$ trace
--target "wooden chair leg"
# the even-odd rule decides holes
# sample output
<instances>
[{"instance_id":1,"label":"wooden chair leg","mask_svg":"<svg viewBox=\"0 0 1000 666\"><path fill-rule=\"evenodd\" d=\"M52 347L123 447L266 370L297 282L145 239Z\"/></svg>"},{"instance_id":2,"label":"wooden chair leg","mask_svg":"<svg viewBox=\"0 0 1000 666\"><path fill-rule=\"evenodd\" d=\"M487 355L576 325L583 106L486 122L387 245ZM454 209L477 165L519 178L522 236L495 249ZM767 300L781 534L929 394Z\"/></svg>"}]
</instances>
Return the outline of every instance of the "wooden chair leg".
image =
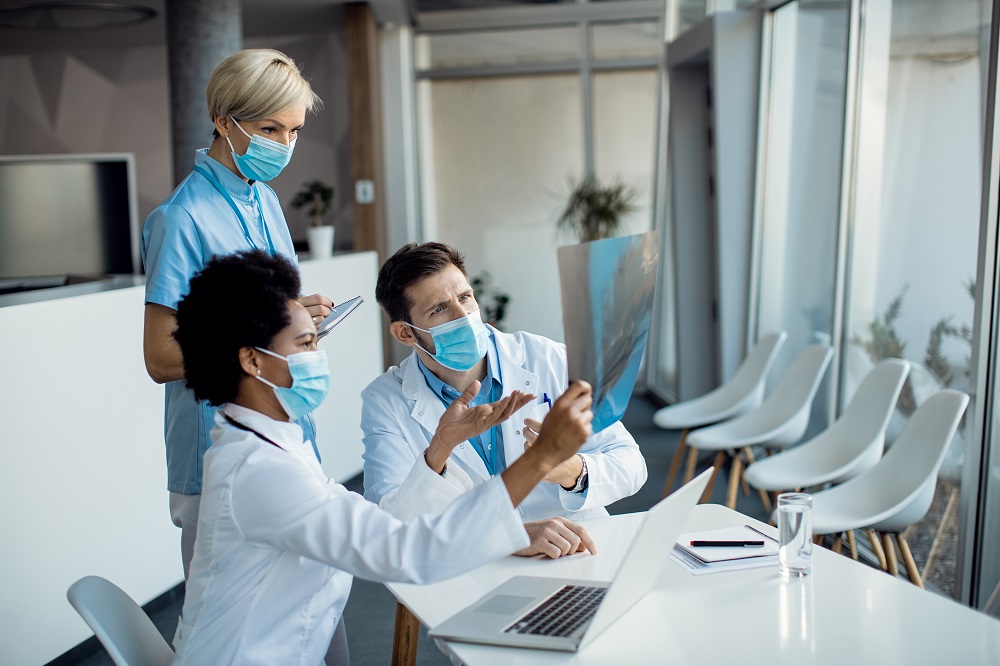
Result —
<instances>
[{"instance_id":1,"label":"wooden chair leg","mask_svg":"<svg viewBox=\"0 0 1000 666\"><path fill-rule=\"evenodd\" d=\"M406 606L397 602L396 607L391 666L415 666L419 636L419 621Z\"/></svg>"},{"instance_id":2,"label":"wooden chair leg","mask_svg":"<svg viewBox=\"0 0 1000 666\"><path fill-rule=\"evenodd\" d=\"M743 447L743 452L745 456L746 460L744 467L748 466L754 463L755 459L752 451L750 447ZM740 484L741 482L742 490L744 496L749 496L750 492L749 484L741 472Z\"/></svg>"},{"instance_id":3,"label":"wooden chair leg","mask_svg":"<svg viewBox=\"0 0 1000 666\"><path fill-rule=\"evenodd\" d=\"M854 561L858 561L857 546L856 548L855 536L853 530L848 530L846 533L848 543L850 550L851 556Z\"/></svg>"},{"instance_id":4,"label":"wooden chair leg","mask_svg":"<svg viewBox=\"0 0 1000 666\"><path fill-rule=\"evenodd\" d=\"M763 489L758 489L758 492L765 510L770 514L773 506L770 494ZM755 457L750 447L745 447L744 450L747 456L748 464L752 465L756 462ZM748 484L743 476L742 481L745 487ZM750 494L747 490L744 494Z\"/></svg>"},{"instance_id":5,"label":"wooden chair leg","mask_svg":"<svg viewBox=\"0 0 1000 666\"><path fill-rule=\"evenodd\" d=\"M958 490L953 490L950 496L940 522L937 529L923 569L922 578L928 577L932 572L936 561L939 545L954 511L957 507Z\"/></svg>"},{"instance_id":6,"label":"wooden chair leg","mask_svg":"<svg viewBox=\"0 0 1000 666\"><path fill-rule=\"evenodd\" d=\"M716 455L713 464L713 471L709 481L698 503L706 503L710 500L715 481L724 462L725 458L725 452L719 451Z\"/></svg>"},{"instance_id":7,"label":"wooden chair leg","mask_svg":"<svg viewBox=\"0 0 1000 666\"><path fill-rule=\"evenodd\" d=\"M883 571L887 571L888 567L885 553L880 543L874 530L869 528L866 532L872 547L872 549L878 560L880 567Z\"/></svg>"},{"instance_id":8,"label":"wooden chair leg","mask_svg":"<svg viewBox=\"0 0 1000 666\"><path fill-rule=\"evenodd\" d=\"M898 577L898 565L894 546L890 534L884 532L881 536L882 543L885 553L888 569L888 573L894 577Z\"/></svg>"},{"instance_id":9,"label":"wooden chair leg","mask_svg":"<svg viewBox=\"0 0 1000 666\"><path fill-rule=\"evenodd\" d=\"M690 430L685 428L682 432L674 454L672 458L668 473L662 495L662 497L666 497L670 492L672 488L675 476L679 470L684 457L684 453L687 449L686 440Z\"/></svg>"},{"instance_id":10,"label":"wooden chair leg","mask_svg":"<svg viewBox=\"0 0 1000 666\"><path fill-rule=\"evenodd\" d=\"M843 544L843 539L842 535L838 534L836 540L831 549L831 551L837 554L842 554Z\"/></svg>"},{"instance_id":11,"label":"wooden chair leg","mask_svg":"<svg viewBox=\"0 0 1000 666\"><path fill-rule=\"evenodd\" d=\"M738 449L734 454L730 474L729 483L726 502L726 506L731 509L735 509L736 505L736 497L743 466L741 453Z\"/></svg>"},{"instance_id":12,"label":"wooden chair leg","mask_svg":"<svg viewBox=\"0 0 1000 666\"><path fill-rule=\"evenodd\" d=\"M922 589L925 589L920 573L913 558L906 539L904 535L900 533L895 535L904 563L909 578L912 583Z\"/></svg>"},{"instance_id":13,"label":"wooden chair leg","mask_svg":"<svg viewBox=\"0 0 1000 666\"><path fill-rule=\"evenodd\" d=\"M698 457L699 451L698 449L689 447L687 464L685 472L684 481L685 484L689 482L693 479Z\"/></svg>"}]
</instances>

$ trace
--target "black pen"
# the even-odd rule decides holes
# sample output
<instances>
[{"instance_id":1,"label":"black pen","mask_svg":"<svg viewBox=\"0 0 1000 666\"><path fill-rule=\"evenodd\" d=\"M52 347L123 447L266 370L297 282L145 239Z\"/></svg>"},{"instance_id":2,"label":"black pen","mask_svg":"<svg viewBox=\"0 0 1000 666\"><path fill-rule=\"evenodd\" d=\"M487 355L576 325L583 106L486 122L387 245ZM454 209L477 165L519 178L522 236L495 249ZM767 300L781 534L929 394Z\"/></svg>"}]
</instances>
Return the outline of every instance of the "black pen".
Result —
<instances>
[{"instance_id":1,"label":"black pen","mask_svg":"<svg viewBox=\"0 0 1000 666\"><path fill-rule=\"evenodd\" d=\"M724 541L714 540L694 540L689 543L693 547L760 547L764 546L764 541L750 540Z\"/></svg>"}]
</instances>

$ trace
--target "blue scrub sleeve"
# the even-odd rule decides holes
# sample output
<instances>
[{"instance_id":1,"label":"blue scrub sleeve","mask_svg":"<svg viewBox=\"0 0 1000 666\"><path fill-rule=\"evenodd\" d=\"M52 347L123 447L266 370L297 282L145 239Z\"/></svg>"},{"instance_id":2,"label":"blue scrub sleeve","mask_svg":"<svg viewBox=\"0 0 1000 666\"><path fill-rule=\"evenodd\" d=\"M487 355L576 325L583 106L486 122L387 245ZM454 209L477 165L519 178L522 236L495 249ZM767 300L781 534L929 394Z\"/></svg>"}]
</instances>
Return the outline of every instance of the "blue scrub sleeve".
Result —
<instances>
[{"instance_id":1,"label":"blue scrub sleeve","mask_svg":"<svg viewBox=\"0 0 1000 666\"><path fill-rule=\"evenodd\" d=\"M188 211L177 205L162 205L153 211L147 219L143 234L144 264L147 275L145 301L176 309L178 302L188 292L190 279L206 262L202 249L202 243L195 223Z\"/></svg>"}]
</instances>

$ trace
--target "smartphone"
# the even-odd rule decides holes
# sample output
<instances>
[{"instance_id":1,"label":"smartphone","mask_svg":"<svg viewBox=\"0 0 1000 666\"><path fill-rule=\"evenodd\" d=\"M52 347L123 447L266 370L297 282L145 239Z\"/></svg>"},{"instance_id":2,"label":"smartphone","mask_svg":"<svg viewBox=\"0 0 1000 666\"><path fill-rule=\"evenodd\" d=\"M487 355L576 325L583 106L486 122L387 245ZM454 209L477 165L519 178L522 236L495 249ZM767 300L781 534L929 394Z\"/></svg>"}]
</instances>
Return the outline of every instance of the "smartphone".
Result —
<instances>
[{"instance_id":1,"label":"smartphone","mask_svg":"<svg viewBox=\"0 0 1000 666\"><path fill-rule=\"evenodd\" d=\"M317 336L320 340L325 336L348 315L356 309L363 301L363 297L359 296L335 306L327 317L321 322L317 328Z\"/></svg>"}]
</instances>

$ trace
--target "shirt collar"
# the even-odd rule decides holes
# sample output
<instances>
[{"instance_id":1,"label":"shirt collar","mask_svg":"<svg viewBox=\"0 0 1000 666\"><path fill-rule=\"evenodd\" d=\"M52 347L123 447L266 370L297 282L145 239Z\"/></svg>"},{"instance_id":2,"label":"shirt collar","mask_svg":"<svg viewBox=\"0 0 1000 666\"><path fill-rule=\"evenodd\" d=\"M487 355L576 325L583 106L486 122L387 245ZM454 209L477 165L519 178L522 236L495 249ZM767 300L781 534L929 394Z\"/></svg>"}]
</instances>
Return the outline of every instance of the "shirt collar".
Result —
<instances>
[{"instance_id":1,"label":"shirt collar","mask_svg":"<svg viewBox=\"0 0 1000 666\"><path fill-rule=\"evenodd\" d=\"M446 384L433 373L424 363L418 354L414 354L419 368L429 388L438 396L448 404L460 396L460 392ZM495 386L502 392L502 383L496 370L498 366L498 360L496 352L496 346L493 332L489 330L490 342L487 353L487 375L480 390L480 395Z\"/></svg>"},{"instance_id":2,"label":"shirt collar","mask_svg":"<svg viewBox=\"0 0 1000 666\"><path fill-rule=\"evenodd\" d=\"M253 185L249 184L223 164L208 155L208 148L196 150L195 165L209 170L223 188L235 199L249 201L253 199Z\"/></svg>"},{"instance_id":3,"label":"shirt collar","mask_svg":"<svg viewBox=\"0 0 1000 666\"><path fill-rule=\"evenodd\" d=\"M225 420L224 414L248 428L271 440L286 451L297 451L309 445L305 443L302 428L295 423L276 420L254 410L232 403L227 403L216 415L216 422L231 427Z\"/></svg>"}]
</instances>

